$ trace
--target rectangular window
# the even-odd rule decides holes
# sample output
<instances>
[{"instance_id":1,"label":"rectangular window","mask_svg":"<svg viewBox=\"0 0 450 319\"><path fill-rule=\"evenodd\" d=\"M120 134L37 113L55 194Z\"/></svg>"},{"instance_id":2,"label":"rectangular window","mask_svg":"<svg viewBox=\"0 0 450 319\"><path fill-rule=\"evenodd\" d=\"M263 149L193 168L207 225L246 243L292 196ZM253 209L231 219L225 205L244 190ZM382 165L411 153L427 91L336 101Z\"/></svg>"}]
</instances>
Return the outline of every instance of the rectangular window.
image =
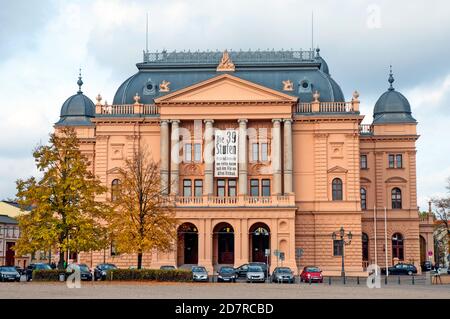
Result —
<instances>
[{"instance_id":1,"label":"rectangular window","mask_svg":"<svg viewBox=\"0 0 450 319\"><path fill-rule=\"evenodd\" d=\"M194 185L195 191L194 189L195 194L193 195L196 197L201 197L203 194L203 181L201 180L196 180L194 181Z\"/></svg>"},{"instance_id":2,"label":"rectangular window","mask_svg":"<svg viewBox=\"0 0 450 319\"><path fill-rule=\"evenodd\" d=\"M194 146L194 161L197 162L201 162L201 144L199 143L195 143Z\"/></svg>"},{"instance_id":3,"label":"rectangular window","mask_svg":"<svg viewBox=\"0 0 450 319\"><path fill-rule=\"evenodd\" d=\"M183 196L186 197L191 197L192 195L192 181L190 179L187 179L183 180Z\"/></svg>"},{"instance_id":4,"label":"rectangular window","mask_svg":"<svg viewBox=\"0 0 450 319\"><path fill-rule=\"evenodd\" d=\"M361 155L360 158L360 168L363 169L367 169L367 155Z\"/></svg>"},{"instance_id":5,"label":"rectangular window","mask_svg":"<svg viewBox=\"0 0 450 319\"><path fill-rule=\"evenodd\" d=\"M228 180L228 196L231 197L235 197L236 195L236 181L235 179L232 179Z\"/></svg>"},{"instance_id":6,"label":"rectangular window","mask_svg":"<svg viewBox=\"0 0 450 319\"><path fill-rule=\"evenodd\" d=\"M395 158L397 159L395 160L396 162L395 164L396 168L402 168L402 156L401 154L397 154Z\"/></svg>"},{"instance_id":7,"label":"rectangular window","mask_svg":"<svg viewBox=\"0 0 450 319\"><path fill-rule=\"evenodd\" d=\"M258 161L259 159L259 147L258 143L253 143L252 146L252 160L254 161Z\"/></svg>"},{"instance_id":8,"label":"rectangular window","mask_svg":"<svg viewBox=\"0 0 450 319\"><path fill-rule=\"evenodd\" d=\"M192 160L192 144L189 143L184 145L184 161L187 162L191 162Z\"/></svg>"},{"instance_id":9,"label":"rectangular window","mask_svg":"<svg viewBox=\"0 0 450 319\"><path fill-rule=\"evenodd\" d=\"M342 256L342 241L340 240L334 240L333 243L333 256Z\"/></svg>"},{"instance_id":10,"label":"rectangular window","mask_svg":"<svg viewBox=\"0 0 450 319\"><path fill-rule=\"evenodd\" d=\"M270 191L270 179L263 179L262 182L262 196L270 196L271 192Z\"/></svg>"},{"instance_id":11,"label":"rectangular window","mask_svg":"<svg viewBox=\"0 0 450 319\"><path fill-rule=\"evenodd\" d=\"M257 179L251 179L250 182L250 195L256 197L260 196L259 195L259 180Z\"/></svg>"},{"instance_id":12,"label":"rectangular window","mask_svg":"<svg viewBox=\"0 0 450 319\"><path fill-rule=\"evenodd\" d=\"M389 154L388 156L389 164L389 168L395 168L395 161L394 163L395 156L393 154Z\"/></svg>"},{"instance_id":13,"label":"rectangular window","mask_svg":"<svg viewBox=\"0 0 450 319\"><path fill-rule=\"evenodd\" d=\"M268 161L268 144L266 143L261 143L261 161Z\"/></svg>"},{"instance_id":14,"label":"rectangular window","mask_svg":"<svg viewBox=\"0 0 450 319\"><path fill-rule=\"evenodd\" d=\"M223 179L218 179L217 182L217 196L222 197L226 196L225 195L225 180Z\"/></svg>"}]
</instances>

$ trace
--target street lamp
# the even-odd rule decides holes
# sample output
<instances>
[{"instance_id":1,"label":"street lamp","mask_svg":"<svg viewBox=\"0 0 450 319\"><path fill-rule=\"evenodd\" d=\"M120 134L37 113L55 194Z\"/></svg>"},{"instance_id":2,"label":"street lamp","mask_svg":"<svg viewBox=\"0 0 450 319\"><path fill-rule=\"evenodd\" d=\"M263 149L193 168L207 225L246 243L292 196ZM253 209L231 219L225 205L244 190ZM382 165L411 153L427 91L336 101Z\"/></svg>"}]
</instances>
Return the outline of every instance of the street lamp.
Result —
<instances>
[{"instance_id":1,"label":"street lamp","mask_svg":"<svg viewBox=\"0 0 450 319\"><path fill-rule=\"evenodd\" d=\"M339 241L341 249L342 262L341 275L344 279L345 277L344 258L344 249L345 245L350 245L353 236L350 230L347 234L342 226L340 230L332 233L332 237L333 241L337 239L339 239ZM347 237L347 241L345 240Z\"/></svg>"}]
</instances>

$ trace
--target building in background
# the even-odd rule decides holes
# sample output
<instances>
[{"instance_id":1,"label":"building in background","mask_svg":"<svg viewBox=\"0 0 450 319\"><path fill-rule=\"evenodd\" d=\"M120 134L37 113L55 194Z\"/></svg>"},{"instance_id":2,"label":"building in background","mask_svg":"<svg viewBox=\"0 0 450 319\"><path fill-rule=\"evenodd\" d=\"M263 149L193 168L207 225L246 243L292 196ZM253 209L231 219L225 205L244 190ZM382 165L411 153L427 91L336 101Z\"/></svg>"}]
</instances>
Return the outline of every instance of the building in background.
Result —
<instances>
[{"instance_id":1,"label":"building in background","mask_svg":"<svg viewBox=\"0 0 450 319\"><path fill-rule=\"evenodd\" d=\"M96 104L83 94L81 76L78 81L79 91L64 102L55 130L68 125L75 128L81 141L81 149L92 164L91 169L111 191L119 183L117 171L137 148L148 146L155 160L160 163L162 182L171 186L167 194L175 204L176 217L179 221L178 238L171 253L156 252L144 254L143 267L158 267L164 264L182 265L200 264L210 269L222 264L239 265L253 261L267 261L266 252L270 252L269 261L273 266L282 263L295 269L301 265L318 265L328 274L339 274L341 270L342 243L331 235L342 227L353 235L351 244L345 246L345 267L348 274L361 274L369 263L377 263L382 267L402 261L420 265L420 234L416 187L416 159L417 121L413 118L408 100L393 87L393 73L389 74L387 91L381 95L374 107L373 124L362 124L363 116L359 110L359 94L355 91L351 101L346 101L339 85L330 75L329 67L318 50L312 51L163 52L157 53L144 52L144 61L137 64L138 71L119 86L111 106L98 95ZM119 254L112 248L101 252L80 253L80 260L92 265L105 261L124 267L135 265L136 256ZM427 250L433 250L433 240L427 235L422 237ZM214 148L216 161L211 162L204 156ZM300 260L296 259L296 247L304 250ZM284 253L284 262L273 255L275 251ZM100 199L105 201L114 194L110 192Z\"/></svg>"}]
</instances>

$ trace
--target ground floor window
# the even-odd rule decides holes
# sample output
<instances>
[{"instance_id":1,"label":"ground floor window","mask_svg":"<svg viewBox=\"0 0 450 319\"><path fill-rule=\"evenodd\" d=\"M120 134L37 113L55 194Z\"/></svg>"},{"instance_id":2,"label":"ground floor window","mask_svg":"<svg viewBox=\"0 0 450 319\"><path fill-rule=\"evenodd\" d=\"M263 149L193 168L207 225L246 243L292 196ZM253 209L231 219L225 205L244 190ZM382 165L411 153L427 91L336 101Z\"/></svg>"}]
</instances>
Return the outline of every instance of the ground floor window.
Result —
<instances>
[{"instance_id":1,"label":"ground floor window","mask_svg":"<svg viewBox=\"0 0 450 319\"><path fill-rule=\"evenodd\" d=\"M404 243L403 236L399 233L395 233L392 237L392 257L400 260L404 260Z\"/></svg>"}]
</instances>

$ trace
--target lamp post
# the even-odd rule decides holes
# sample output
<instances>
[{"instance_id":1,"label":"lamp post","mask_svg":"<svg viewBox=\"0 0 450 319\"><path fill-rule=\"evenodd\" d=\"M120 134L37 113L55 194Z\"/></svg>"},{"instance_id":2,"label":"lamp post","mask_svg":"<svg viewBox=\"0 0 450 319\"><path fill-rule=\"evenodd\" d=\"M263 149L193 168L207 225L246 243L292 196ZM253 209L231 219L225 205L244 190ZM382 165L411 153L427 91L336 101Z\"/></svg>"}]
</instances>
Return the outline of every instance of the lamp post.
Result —
<instances>
[{"instance_id":1,"label":"lamp post","mask_svg":"<svg viewBox=\"0 0 450 319\"><path fill-rule=\"evenodd\" d=\"M344 279L345 278L345 274L344 257L345 259L344 249L345 245L350 245L353 236L350 230L347 234L342 226L341 226L340 230L332 233L332 237L333 241L339 238L340 245L341 249L342 262L341 275ZM346 240L347 237L347 242Z\"/></svg>"}]
</instances>

